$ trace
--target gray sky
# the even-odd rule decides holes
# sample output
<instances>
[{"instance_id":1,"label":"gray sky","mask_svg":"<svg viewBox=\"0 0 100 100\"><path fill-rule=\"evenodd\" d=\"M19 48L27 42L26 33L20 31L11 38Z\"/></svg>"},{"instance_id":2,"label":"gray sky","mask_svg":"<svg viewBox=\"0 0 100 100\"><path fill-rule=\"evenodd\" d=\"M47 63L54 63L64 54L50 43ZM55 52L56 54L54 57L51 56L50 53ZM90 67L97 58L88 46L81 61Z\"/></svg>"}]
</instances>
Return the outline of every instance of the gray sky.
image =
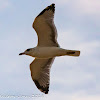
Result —
<instances>
[{"instance_id":1,"label":"gray sky","mask_svg":"<svg viewBox=\"0 0 100 100\"><path fill-rule=\"evenodd\" d=\"M0 0L0 48L1 46L0 53L0 95L17 95L15 96L27 95L31 96L32 95L39 95L42 97L34 97L35 99L40 100L49 100L54 99L59 100L67 98L69 100L100 100L100 59L100 4L100 0L45 0ZM79 58L73 57L68 57L68 56L56 58L56 59L53 64L51 69L50 84L50 90L48 95L45 95L38 90L33 82L31 78L30 72L29 65L33 60L34 58L26 56L19 56L18 54L26 49L31 47L35 47L37 44L37 37L35 32L32 28L32 24L35 18L44 8L54 2L56 6L55 17L54 21L57 28L58 34L58 41L61 47L67 49L71 49L80 50L81 54ZM0 98L0 100L12 100L12 98ZM23 98L22 96L21 100L25 100L24 96ZM15 98L15 100L18 100L18 98ZM29 99L32 100L32 98Z\"/></svg>"}]
</instances>

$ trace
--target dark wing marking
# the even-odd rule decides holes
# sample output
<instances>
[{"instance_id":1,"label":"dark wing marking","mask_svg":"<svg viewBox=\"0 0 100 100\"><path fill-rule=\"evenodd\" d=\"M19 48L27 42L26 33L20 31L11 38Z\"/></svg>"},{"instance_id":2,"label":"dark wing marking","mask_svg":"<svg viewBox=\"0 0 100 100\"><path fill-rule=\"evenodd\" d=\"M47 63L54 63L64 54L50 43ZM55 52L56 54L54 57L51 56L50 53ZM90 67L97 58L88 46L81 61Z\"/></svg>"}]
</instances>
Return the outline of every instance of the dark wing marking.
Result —
<instances>
[{"instance_id":1,"label":"dark wing marking","mask_svg":"<svg viewBox=\"0 0 100 100\"><path fill-rule=\"evenodd\" d=\"M50 69L52 64L54 60L54 58L49 58L51 59L35 59L30 65L31 76L35 84L40 91L45 93L46 94L47 94L49 90L50 76Z\"/></svg>"},{"instance_id":2,"label":"dark wing marking","mask_svg":"<svg viewBox=\"0 0 100 100\"><path fill-rule=\"evenodd\" d=\"M49 6L44 9L37 17L41 15L46 11L48 10L52 10L53 14L55 11L55 4L53 4Z\"/></svg>"}]
</instances>

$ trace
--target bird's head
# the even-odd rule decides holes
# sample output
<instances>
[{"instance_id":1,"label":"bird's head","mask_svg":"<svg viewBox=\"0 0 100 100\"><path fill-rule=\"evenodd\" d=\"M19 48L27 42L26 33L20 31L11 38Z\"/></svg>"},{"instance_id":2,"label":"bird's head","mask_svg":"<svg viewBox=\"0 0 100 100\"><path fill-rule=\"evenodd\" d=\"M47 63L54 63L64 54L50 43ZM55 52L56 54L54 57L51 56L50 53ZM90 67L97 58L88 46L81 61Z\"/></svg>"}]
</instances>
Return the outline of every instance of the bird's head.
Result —
<instances>
[{"instance_id":1,"label":"bird's head","mask_svg":"<svg viewBox=\"0 0 100 100\"><path fill-rule=\"evenodd\" d=\"M34 49L32 48L30 48L19 54L20 55L27 55L31 56L31 54L32 54Z\"/></svg>"}]
</instances>

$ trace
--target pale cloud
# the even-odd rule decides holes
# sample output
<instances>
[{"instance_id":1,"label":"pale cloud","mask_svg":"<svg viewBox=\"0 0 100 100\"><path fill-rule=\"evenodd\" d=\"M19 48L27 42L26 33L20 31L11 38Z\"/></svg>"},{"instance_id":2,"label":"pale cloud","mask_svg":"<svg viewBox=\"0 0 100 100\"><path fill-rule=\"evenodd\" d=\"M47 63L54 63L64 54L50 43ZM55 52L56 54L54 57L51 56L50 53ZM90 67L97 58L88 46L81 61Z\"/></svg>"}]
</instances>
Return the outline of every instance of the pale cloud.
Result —
<instances>
[{"instance_id":1,"label":"pale cloud","mask_svg":"<svg viewBox=\"0 0 100 100\"><path fill-rule=\"evenodd\" d=\"M7 0L0 0L0 11L2 11L12 5L11 4L8 0Z\"/></svg>"},{"instance_id":2,"label":"pale cloud","mask_svg":"<svg viewBox=\"0 0 100 100\"><path fill-rule=\"evenodd\" d=\"M90 15L90 14L94 15L92 14L97 15L99 14L100 16L100 10L99 12L100 6L100 0L53 0L54 3L58 5L59 5L60 9L62 5L67 11L69 8L70 11L74 11L73 14L75 12L76 14L76 12L80 14L78 15L82 14L85 14Z\"/></svg>"},{"instance_id":3,"label":"pale cloud","mask_svg":"<svg viewBox=\"0 0 100 100\"><path fill-rule=\"evenodd\" d=\"M82 52L81 53L82 57L83 55L84 57L87 52L88 56L95 54L99 52L98 49L99 47L100 49L100 41L92 41L90 42L85 42L80 44L79 47Z\"/></svg>"},{"instance_id":4,"label":"pale cloud","mask_svg":"<svg viewBox=\"0 0 100 100\"><path fill-rule=\"evenodd\" d=\"M99 12L100 6L100 0L75 0L73 5L76 9L77 10L81 12L79 13L83 12L81 13L86 13L87 15L90 14L98 14L99 13L100 15L100 10Z\"/></svg>"},{"instance_id":5,"label":"pale cloud","mask_svg":"<svg viewBox=\"0 0 100 100\"><path fill-rule=\"evenodd\" d=\"M71 0L55 0L51 1L58 5L63 5L69 2Z\"/></svg>"},{"instance_id":6,"label":"pale cloud","mask_svg":"<svg viewBox=\"0 0 100 100\"><path fill-rule=\"evenodd\" d=\"M63 68L61 72L60 70L59 72L59 69L57 73L60 73L60 75L56 74L58 75L56 76L51 77L52 82L51 80L52 84L60 84L60 86L64 86L66 90L66 92L69 87L70 87L70 89L71 91L73 86L73 88L77 87L77 89L79 85L79 87L87 84L90 82L92 82L96 79L95 78L93 74L82 71L77 64L73 64L77 67L73 67L75 68L69 70L68 68L70 67L65 68L63 64L61 65L63 65L62 68ZM65 72L63 69L67 69L66 70Z\"/></svg>"},{"instance_id":7,"label":"pale cloud","mask_svg":"<svg viewBox=\"0 0 100 100\"><path fill-rule=\"evenodd\" d=\"M60 45L61 43L61 46L67 49L73 49L77 47L75 46L78 46L83 38L80 33L79 35L77 31L73 29L68 29L70 30L66 30L64 31L58 30L58 41ZM78 49L79 49L79 48L78 47Z\"/></svg>"},{"instance_id":8,"label":"pale cloud","mask_svg":"<svg viewBox=\"0 0 100 100\"><path fill-rule=\"evenodd\" d=\"M79 91L81 92L77 92L73 94L67 94L63 92L62 94L62 92L50 93L42 99L45 100L53 100L51 99L56 100L62 100L60 99L66 100L64 99L73 100L100 100L100 95L88 95L83 92L85 91ZM41 98L40 100L42 100Z\"/></svg>"}]
</instances>

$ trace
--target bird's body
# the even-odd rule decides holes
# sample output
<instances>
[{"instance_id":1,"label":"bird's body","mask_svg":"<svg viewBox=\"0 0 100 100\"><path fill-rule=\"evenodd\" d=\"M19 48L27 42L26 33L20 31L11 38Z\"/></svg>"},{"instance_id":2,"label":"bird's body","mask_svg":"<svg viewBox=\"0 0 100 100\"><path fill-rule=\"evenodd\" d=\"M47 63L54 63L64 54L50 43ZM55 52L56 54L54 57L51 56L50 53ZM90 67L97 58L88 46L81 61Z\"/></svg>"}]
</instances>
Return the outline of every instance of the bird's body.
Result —
<instances>
[{"instance_id":1,"label":"bird's body","mask_svg":"<svg viewBox=\"0 0 100 100\"><path fill-rule=\"evenodd\" d=\"M37 47L31 49L30 53L25 52L27 53L25 54L39 59L43 59L52 58L58 56L66 56L64 55L73 56L79 56L80 52L78 51L73 50L69 50L63 49L59 47L41 47L37 46Z\"/></svg>"},{"instance_id":2,"label":"bird's body","mask_svg":"<svg viewBox=\"0 0 100 100\"><path fill-rule=\"evenodd\" d=\"M53 62L55 58L55 57L60 56L66 56L64 55L73 56L78 56L80 55L80 51L72 50L68 50L61 48L60 47L57 41L57 32L56 28L54 24L54 20L55 4L53 4L49 6L44 9L35 19L33 23L33 25L32 25L36 32L38 37L38 45L36 47L28 49L24 52L19 54L20 55L24 55L22 54L28 55L34 57L35 57L35 59L30 65L30 69L32 78L38 89L46 94L47 94L49 90L50 76L50 69Z\"/></svg>"}]
</instances>

